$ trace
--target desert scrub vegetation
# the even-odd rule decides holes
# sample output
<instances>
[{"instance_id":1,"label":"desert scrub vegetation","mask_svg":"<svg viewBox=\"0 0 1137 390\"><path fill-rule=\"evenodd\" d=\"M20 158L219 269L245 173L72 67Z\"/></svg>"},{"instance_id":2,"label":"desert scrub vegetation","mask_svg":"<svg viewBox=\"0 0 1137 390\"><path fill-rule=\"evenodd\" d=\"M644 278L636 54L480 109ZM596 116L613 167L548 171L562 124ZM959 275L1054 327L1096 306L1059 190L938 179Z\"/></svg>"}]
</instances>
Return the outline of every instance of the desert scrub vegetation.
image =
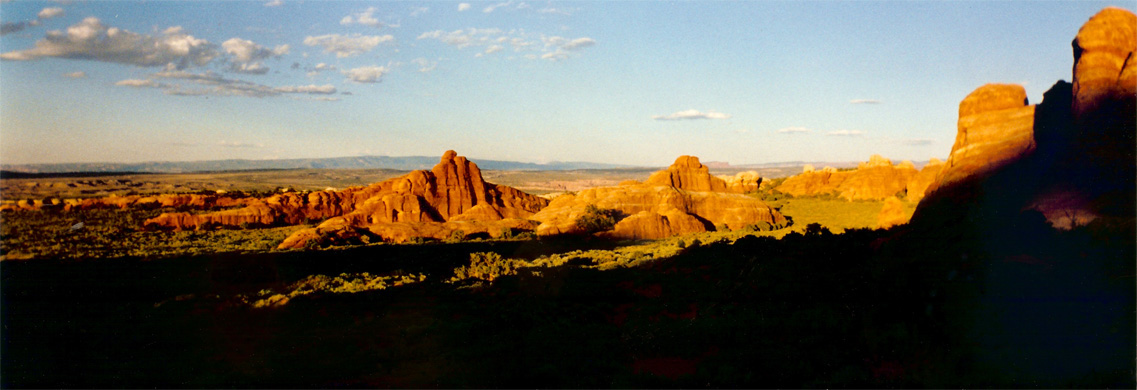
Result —
<instances>
[{"instance_id":1,"label":"desert scrub vegetation","mask_svg":"<svg viewBox=\"0 0 1137 390\"><path fill-rule=\"evenodd\" d=\"M316 275L311 275L295 283L290 284L280 292L269 289L261 290L251 296L240 294L235 298L243 304L256 308L277 307L286 305L294 298L315 293L351 293L389 289L401 285L421 282L426 280L426 275L421 274L380 276L364 272L365 273L342 273L338 276Z\"/></svg>"},{"instance_id":2,"label":"desert scrub vegetation","mask_svg":"<svg viewBox=\"0 0 1137 390\"><path fill-rule=\"evenodd\" d=\"M501 276L512 275L516 274L519 268L525 268L533 266L532 263L522 260L503 258L500 254L493 252L476 252L470 254L470 260L468 264L455 269L455 276L449 281L454 282L470 279L478 279L491 282L495 279Z\"/></svg>"},{"instance_id":3,"label":"desert scrub vegetation","mask_svg":"<svg viewBox=\"0 0 1137 390\"><path fill-rule=\"evenodd\" d=\"M161 232L143 231L142 225L145 220L171 210L167 209L142 210L138 209L90 209L65 212L58 210L17 210L0 213L0 258L7 260L44 258L65 259L130 257L152 258L230 252L256 252L271 251L286 237L304 225L262 229Z\"/></svg>"},{"instance_id":4,"label":"desert scrub vegetation","mask_svg":"<svg viewBox=\"0 0 1137 390\"><path fill-rule=\"evenodd\" d=\"M619 221L625 217L621 211L613 209L602 209L592 204L586 206L585 213L576 219L576 226L583 234L591 234L611 230Z\"/></svg>"}]
</instances>

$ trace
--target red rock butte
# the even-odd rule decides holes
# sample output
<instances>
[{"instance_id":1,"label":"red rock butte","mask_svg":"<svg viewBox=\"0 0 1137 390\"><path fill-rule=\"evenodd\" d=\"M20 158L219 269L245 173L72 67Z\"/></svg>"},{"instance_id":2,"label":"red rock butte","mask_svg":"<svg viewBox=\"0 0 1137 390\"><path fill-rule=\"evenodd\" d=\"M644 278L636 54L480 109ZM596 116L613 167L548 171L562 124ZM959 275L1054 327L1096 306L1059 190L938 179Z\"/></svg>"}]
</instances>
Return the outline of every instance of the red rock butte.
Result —
<instances>
[{"instance_id":1,"label":"red rock butte","mask_svg":"<svg viewBox=\"0 0 1137 390\"><path fill-rule=\"evenodd\" d=\"M417 235L432 237L451 234L461 226L465 234L485 232L497 237L504 228L525 227L525 219L548 204L547 200L512 188L485 182L477 165L448 150L433 169L413 171L403 176L363 187L354 187L339 191L318 191L305 194L292 193L275 195L269 198L249 200L245 208L202 214L166 213L145 222L147 227L171 229L197 229L219 226L299 224L307 220L328 219L316 228L303 230L286 239L283 247L301 246L325 233L341 233L358 228L366 228L385 239L401 241ZM421 224L417 226L385 226L385 224ZM426 226L430 224L442 224L455 221L453 225Z\"/></svg>"},{"instance_id":2,"label":"red rock butte","mask_svg":"<svg viewBox=\"0 0 1137 390\"><path fill-rule=\"evenodd\" d=\"M618 210L628 216L616 224L613 230L604 234L610 237L632 239L653 239L695 232L711 231L724 226L734 230L756 224L766 224L770 227L780 227L786 224L785 217L758 199L733 192L725 180L710 175L707 167L701 164L696 156L680 156L672 166L652 174L644 183L629 183L613 187L591 188L556 198L544 209L530 218L541 222L536 233L541 236L580 232L575 220L584 215L589 204L600 208ZM755 188L759 178L754 178Z\"/></svg>"}]
</instances>

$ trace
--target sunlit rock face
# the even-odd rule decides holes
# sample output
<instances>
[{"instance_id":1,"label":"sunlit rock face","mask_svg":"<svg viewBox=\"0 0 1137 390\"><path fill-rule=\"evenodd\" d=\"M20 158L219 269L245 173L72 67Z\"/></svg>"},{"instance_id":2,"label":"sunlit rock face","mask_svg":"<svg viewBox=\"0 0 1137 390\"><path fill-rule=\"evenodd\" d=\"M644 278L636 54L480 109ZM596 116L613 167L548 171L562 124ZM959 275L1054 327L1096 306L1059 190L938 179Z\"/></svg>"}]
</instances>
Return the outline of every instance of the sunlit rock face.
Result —
<instances>
[{"instance_id":1,"label":"sunlit rock face","mask_svg":"<svg viewBox=\"0 0 1137 390\"><path fill-rule=\"evenodd\" d=\"M634 239L653 239L682 234L714 230L718 225L736 229L761 222L776 226L785 226L786 218L760 200L734 192L741 192L724 180L709 174L706 166L700 164L697 157L682 156L668 168L654 173L643 183L630 182L620 186L592 188L555 198L547 207L530 218L542 222L537 228L537 234L542 236L581 233L575 221L585 214L588 206L618 210L627 217L616 224L613 230L605 233L608 237Z\"/></svg>"},{"instance_id":2,"label":"sunlit rock face","mask_svg":"<svg viewBox=\"0 0 1137 390\"><path fill-rule=\"evenodd\" d=\"M923 196L923 190L928 185L914 186L911 182L918 177L918 172L910 161L895 165L888 159L878 155L874 155L866 162L859 163L855 170L839 171L830 167L815 171L812 166L807 166L803 173L788 178L775 189L781 192L795 196L813 196L831 194L847 200L883 200L906 192L910 200L914 195L916 200Z\"/></svg>"},{"instance_id":3,"label":"sunlit rock face","mask_svg":"<svg viewBox=\"0 0 1137 390\"><path fill-rule=\"evenodd\" d=\"M965 220L982 221L1004 229L1026 211L1041 213L1050 224L1059 228L1072 228L1105 217L1109 221L1132 224L1137 176L1137 67L1134 63L1134 53L1137 49L1137 14L1118 8L1106 8L1091 18L1078 32L1073 42L1073 83L1058 81L1046 94L1038 106L1026 106L1024 89L1016 85L991 84L980 87L961 102L957 137L949 159L917 208L913 223L931 226Z\"/></svg>"},{"instance_id":4,"label":"sunlit rock face","mask_svg":"<svg viewBox=\"0 0 1137 390\"><path fill-rule=\"evenodd\" d=\"M1025 89L1021 85L1007 84L987 84L970 93L960 104L956 139L945 165L928 190L932 191L962 180L992 172L1025 156L1035 148L1033 129L1035 107L1028 105Z\"/></svg>"},{"instance_id":5,"label":"sunlit rock face","mask_svg":"<svg viewBox=\"0 0 1137 390\"><path fill-rule=\"evenodd\" d=\"M350 236L354 230L365 229L382 238L402 241L415 237L416 231L429 238L445 238L463 226L463 234L486 233L497 237L505 228L523 229L536 227L510 220L520 220L530 216L548 204L547 200L507 187L485 182L477 165L449 150L431 171L414 171L403 176L364 187L355 187L339 191L319 191L306 194L289 193L248 201L244 208L202 214L166 213L145 222L149 228L192 229L221 226L248 226L298 224L310 220L328 219L316 228L299 231L284 242L281 247L298 247L317 237L332 235ZM423 224L415 228L378 227L380 224Z\"/></svg>"},{"instance_id":6,"label":"sunlit rock face","mask_svg":"<svg viewBox=\"0 0 1137 390\"><path fill-rule=\"evenodd\" d=\"M654 173L643 183L647 185L667 186L690 191L702 191L723 192L727 191L727 184L724 180L709 174L709 168L700 163L699 157L681 156L668 168Z\"/></svg>"}]
</instances>

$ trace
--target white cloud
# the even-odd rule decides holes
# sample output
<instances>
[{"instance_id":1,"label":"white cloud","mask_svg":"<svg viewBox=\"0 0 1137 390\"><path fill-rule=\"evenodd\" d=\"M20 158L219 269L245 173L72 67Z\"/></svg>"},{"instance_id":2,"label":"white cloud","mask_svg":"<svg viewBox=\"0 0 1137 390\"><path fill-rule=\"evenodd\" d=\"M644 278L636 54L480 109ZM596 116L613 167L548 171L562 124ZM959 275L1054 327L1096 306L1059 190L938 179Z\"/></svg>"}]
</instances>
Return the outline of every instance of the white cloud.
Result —
<instances>
[{"instance_id":1,"label":"white cloud","mask_svg":"<svg viewBox=\"0 0 1137 390\"><path fill-rule=\"evenodd\" d=\"M496 41L498 35L503 34L502 30L494 28L482 29L471 28L464 30L458 30L447 32L441 30L437 30L420 34L416 39L435 39L447 44L461 49L470 46L484 46Z\"/></svg>"},{"instance_id":2,"label":"white cloud","mask_svg":"<svg viewBox=\"0 0 1137 390\"><path fill-rule=\"evenodd\" d=\"M437 61L430 61L425 58L416 58L410 61L411 63L419 66L418 71L424 73L429 72L433 70L437 67L438 63Z\"/></svg>"},{"instance_id":3,"label":"white cloud","mask_svg":"<svg viewBox=\"0 0 1137 390\"><path fill-rule=\"evenodd\" d=\"M281 0L272 0L262 4L266 7L277 7L283 5L283 1Z\"/></svg>"},{"instance_id":4,"label":"white cloud","mask_svg":"<svg viewBox=\"0 0 1137 390\"><path fill-rule=\"evenodd\" d=\"M278 58L290 51L289 45L280 45L273 49L269 49L259 45L251 41L238 38L232 38L222 43L223 50L231 56L231 64L230 68L233 72L252 74L265 74L269 69L263 65L260 61L269 58Z\"/></svg>"},{"instance_id":5,"label":"white cloud","mask_svg":"<svg viewBox=\"0 0 1137 390\"><path fill-rule=\"evenodd\" d=\"M350 80L357 83L376 83L381 81L382 76L389 72L389 68L378 66L365 66L363 67L355 68L341 72Z\"/></svg>"},{"instance_id":6,"label":"white cloud","mask_svg":"<svg viewBox=\"0 0 1137 390\"><path fill-rule=\"evenodd\" d=\"M306 68L307 72L307 76L309 77L318 75L320 72L336 70L338 68L334 65L330 65L325 63L319 63L312 67Z\"/></svg>"},{"instance_id":7,"label":"white cloud","mask_svg":"<svg viewBox=\"0 0 1137 390\"><path fill-rule=\"evenodd\" d=\"M842 129L840 130L832 131L827 133L827 135L834 136L862 136L865 132L858 130L852 130Z\"/></svg>"},{"instance_id":8,"label":"white cloud","mask_svg":"<svg viewBox=\"0 0 1137 390\"><path fill-rule=\"evenodd\" d=\"M569 58L569 53L566 51L558 49L558 50L551 52L547 52L540 56L541 59L546 59L552 61L559 61L564 60Z\"/></svg>"},{"instance_id":9,"label":"white cloud","mask_svg":"<svg viewBox=\"0 0 1137 390\"><path fill-rule=\"evenodd\" d=\"M232 38L222 43L221 45L225 52L231 55L233 61L243 63L258 61L272 57L277 57L289 53L290 49L289 45L282 45L270 50L251 41L238 38Z\"/></svg>"},{"instance_id":10,"label":"white cloud","mask_svg":"<svg viewBox=\"0 0 1137 390\"><path fill-rule=\"evenodd\" d=\"M230 66L230 70L237 73L252 74L261 75L266 74L269 70L269 68L258 62L259 63L234 63Z\"/></svg>"},{"instance_id":11,"label":"white cloud","mask_svg":"<svg viewBox=\"0 0 1137 390\"><path fill-rule=\"evenodd\" d=\"M87 76L86 72L80 71L75 71L77 72L73 72L64 74L64 77L73 78L86 78Z\"/></svg>"},{"instance_id":12,"label":"white cloud","mask_svg":"<svg viewBox=\"0 0 1137 390\"><path fill-rule=\"evenodd\" d=\"M336 88L331 84L318 86L317 85L297 86L284 86L275 88L276 91L282 93L295 93L316 94L320 94L324 95L333 94L336 92Z\"/></svg>"},{"instance_id":13,"label":"white cloud","mask_svg":"<svg viewBox=\"0 0 1137 390\"><path fill-rule=\"evenodd\" d=\"M593 46L596 42L591 38L587 37L583 37L572 40L561 46L562 49L569 50L576 50L582 48Z\"/></svg>"},{"instance_id":14,"label":"white cloud","mask_svg":"<svg viewBox=\"0 0 1137 390\"><path fill-rule=\"evenodd\" d=\"M49 8L44 8L36 15L40 19L49 19L64 15L64 9L59 7L47 7Z\"/></svg>"},{"instance_id":15,"label":"white cloud","mask_svg":"<svg viewBox=\"0 0 1137 390\"><path fill-rule=\"evenodd\" d=\"M484 13L491 13L498 8L508 6L512 3L510 2L501 2L503 3L498 3L485 7L483 10Z\"/></svg>"},{"instance_id":16,"label":"white cloud","mask_svg":"<svg viewBox=\"0 0 1137 390\"><path fill-rule=\"evenodd\" d=\"M469 3L459 3L458 6L458 11L461 12L468 10L472 7L471 6Z\"/></svg>"},{"instance_id":17,"label":"white cloud","mask_svg":"<svg viewBox=\"0 0 1137 390\"><path fill-rule=\"evenodd\" d=\"M377 9L374 7L370 7L361 12L347 16L341 19L340 24L345 25L357 24L377 28L381 28L385 26L385 24L376 19L373 15Z\"/></svg>"},{"instance_id":18,"label":"white cloud","mask_svg":"<svg viewBox=\"0 0 1137 390\"><path fill-rule=\"evenodd\" d=\"M409 16L414 17L416 17L423 14L428 12L430 8L426 7L415 7L417 8L413 8Z\"/></svg>"},{"instance_id":19,"label":"white cloud","mask_svg":"<svg viewBox=\"0 0 1137 390\"><path fill-rule=\"evenodd\" d=\"M585 37L570 39L558 36L542 36L541 39L544 44L546 52L539 58L554 61L558 61L568 59L571 51L575 51L583 48L595 45L596 41L591 38Z\"/></svg>"},{"instance_id":20,"label":"white cloud","mask_svg":"<svg viewBox=\"0 0 1137 390\"><path fill-rule=\"evenodd\" d=\"M789 134L800 133L808 133L812 131L809 128L793 126L795 127L787 127L776 130L777 133Z\"/></svg>"},{"instance_id":21,"label":"white cloud","mask_svg":"<svg viewBox=\"0 0 1137 390\"><path fill-rule=\"evenodd\" d=\"M138 88L164 88L168 86L165 84L156 82L150 79L127 79L115 83L115 85L120 86L124 86Z\"/></svg>"},{"instance_id":22,"label":"white cloud","mask_svg":"<svg viewBox=\"0 0 1137 390\"><path fill-rule=\"evenodd\" d=\"M852 99L854 100L850 100L850 104L880 104L881 102L880 100L872 99Z\"/></svg>"},{"instance_id":23,"label":"white cloud","mask_svg":"<svg viewBox=\"0 0 1137 390\"><path fill-rule=\"evenodd\" d=\"M594 39L587 37L571 39L558 36L541 36L537 38L531 38L524 30L516 29L507 32L494 28L483 29L469 28L462 30L447 31L439 30L425 32L418 36L417 40L433 39L455 47L461 49L468 47L485 47L476 57L501 51L507 45L516 52L531 51L536 51L541 54L526 54L521 57L534 59L541 58L554 61L564 60L571 57L573 52L597 44Z\"/></svg>"},{"instance_id":24,"label":"white cloud","mask_svg":"<svg viewBox=\"0 0 1137 390\"><path fill-rule=\"evenodd\" d=\"M241 80L229 79L211 71L196 73L179 70L168 70L153 74L150 79L141 80L133 79L120 81L115 85L139 88L156 88L163 89L165 94L181 96L230 96L253 97L271 97L286 94L333 95L338 90L332 85L285 86L274 87ZM158 82L153 79L175 80L185 84L174 84Z\"/></svg>"},{"instance_id":25,"label":"white cloud","mask_svg":"<svg viewBox=\"0 0 1137 390\"><path fill-rule=\"evenodd\" d=\"M681 111L666 115L657 115L652 117L652 119L659 120L682 120L705 119L727 119L731 118L731 115L717 112L712 110L705 112L693 109L687 110Z\"/></svg>"},{"instance_id":26,"label":"white cloud","mask_svg":"<svg viewBox=\"0 0 1137 390\"><path fill-rule=\"evenodd\" d=\"M214 45L203 39L198 39L184 33L180 27L170 27L158 36L144 35L113 27L107 27L94 17L89 17L63 31L51 31L31 49L7 52L0 55L0 59L25 61L48 57L130 64L138 66L170 66L180 69L193 65L199 66L207 64L219 55Z\"/></svg>"},{"instance_id":27,"label":"white cloud","mask_svg":"<svg viewBox=\"0 0 1137 390\"><path fill-rule=\"evenodd\" d=\"M323 48L326 53L333 53L340 58L348 57L358 55L369 51L381 43L392 42L396 39L391 35L375 36L364 36L359 34L355 34L350 36L335 34L329 34L320 36L309 36L304 39L303 44L310 46L318 46Z\"/></svg>"}]
</instances>

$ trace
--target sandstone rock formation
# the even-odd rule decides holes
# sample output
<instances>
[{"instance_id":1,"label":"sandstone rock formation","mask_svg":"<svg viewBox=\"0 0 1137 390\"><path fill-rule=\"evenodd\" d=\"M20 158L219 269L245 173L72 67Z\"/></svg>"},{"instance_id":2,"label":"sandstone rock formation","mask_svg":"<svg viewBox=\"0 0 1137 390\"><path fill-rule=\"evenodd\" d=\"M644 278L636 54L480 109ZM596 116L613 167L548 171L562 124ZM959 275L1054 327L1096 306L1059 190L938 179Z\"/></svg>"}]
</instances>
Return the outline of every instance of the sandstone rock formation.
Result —
<instances>
[{"instance_id":1,"label":"sandstone rock formation","mask_svg":"<svg viewBox=\"0 0 1137 390\"><path fill-rule=\"evenodd\" d=\"M914 176L917 172L911 162L897 166L893 165L891 161L878 155L873 155L868 162L860 163L857 169L850 174L837 188L838 196L847 200L876 200L888 198L906 189L909 179Z\"/></svg>"},{"instance_id":2,"label":"sandstone rock formation","mask_svg":"<svg viewBox=\"0 0 1137 390\"><path fill-rule=\"evenodd\" d=\"M1137 93L1137 68L1133 54L1137 46L1137 16L1124 9L1110 7L1101 11L1090 19L1078 32L1073 42L1074 57L1073 92L1075 97L1072 108L1075 115L1080 117L1099 110L1102 103L1125 98Z\"/></svg>"},{"instance_id":3,"label":"sandstone rock formation","mask_svg":"<svg viewBox=\"0 0 1137 390\"><path fill-rule=\"evenodd\" d=\"M104 197L80 199L60 199L54 198L26 200L22 199L11 204L0 205L0 210L31 209L38 209L46 207L61 207L65 211L91 209L161 208L170 207L184 207L201 209L234 207L243 205L253 199L244 197L213 195L191 194L160 194L158 195L135 195L121 196L113 195Z\"/></svg>"},{"instance_id":4,"label":"sandstone rock formation","mask_svg":"<svg viewBox=\"0 0 1137 390\"><path fill-rule=\"evenodd\" d=\"M1035 149L1033 119L1035 107L1027 104L1026 92L1022 86L1007 84L987 84L975 90L960 103L956 140L944 167L928 190L933 191L940 186L949 185L969 177L983 175L1013 162Z\"/></svg>"},{"instance_id":5,"label":"sandstone rock formation","mask_svg":"<svg viewBox=\"0 0 1137 390\"><path fill-rule=\"evenodd\" d=\"M1019 86L987 85L970 94L961 104L957 139L949 159L917 209L912 221L915 225L938 226L965 221L979 221L1004 230L1016 214L1028 211L1038 211L1055 227L1071 227L1088 223L1102 217L1132 225L1135 212L1137 177L1137 140L1137 79L1133 56L1137 48L1137 15L1119 8L1107 8L1094 16L1079 30L1073 44L1073 84L1060 81L1044 94L1043 102L1036 106L1026 106L1024 90Z\"/></svg>"},{"instance_id":6,"label":"sandstone rock formation","mask_svg":"<svg viewBox=\"0 0 1137 390\"><path fill-rule=\"evenodd\" d=\"M944 166L944 162L933 157L928 164L923 167L919 172L908 181L906 188L906 200L912 202L919 202L925 195L929 186L934 182Z\"/></svg>"},{"instance_id":7,"label":"sandstone rock formation","mask_svg":"<svg viewBox=\"0 0 1137 390\"><path fill-rule=\"evenodd\" d=\"M628 216L617 223L613 230L604 234L615 238L654 239L679 234L714 230L718 226L724 225L733 230L764 221L772 226L785 226L786 218L760 200L740 194L731 193L724 180L710 176L696 157L682 156L668 169L654 173L644 184L631 184L614 187L598 187L560 196L531 218L541 222L536 231L543 236L579 232L576 222L590 205L605 209L618 210Z\"/></svg>"},{"instance_id":8,"label":"sandstone rock formation","mask_svg":"<svg viewBox=\"0 0 1137 390\"><path fill-rule=\"evenodd\" d=\"M882 200L908 189L910 180L917 176L917 171L911 162L905 162L894 166L891 161L878 155L872 155L869 161L858 164L857 169L850 171L838 171L830 166L820 170L812 170L810 165L800 174L788 178L775 189L781 192L795 196L814 196L832 194L847 200Z\"/></svg>"},{"instance_id":9,"label":"sandstone rock formation","mask_svg":"<svg viewBox=\"0 0 1137 390\"><path fill-rule=\"evenodd\" d=\"M702 191L723 192L727 191L727 184L724 180L709 174L708 168L700 163L698 157L688 156L681 156L667 169L653 173L644 183L645 185L660 186L667 186L690 191Z\"/></svg>"},{"instance_id":10,"label":"sandstone rock formation","mask_svg":"<svg viewBox=\"0 0 1137 390\"><path fill-rule=\"evenodd\" d=\"M783 181L775 190L794 196L813 196L832 193L835 193L838 187L847 179L851 172L847 171L837 171L836 169L829 167L819 171L812 169L812 166L807 166L803 173L798 175L792 176Z\"/></svg>"},{"instance_id":11,"label":"sandstone rock formation","mask_svg":"<svg viewBox=\"0 0 1137 390\"><path fill-rule=\"evenodd\" d=\"M734 176L719 176L719 178L725 180L729 192L746 193L758 191L763 181L758 172L754 171L737 172Z\"/></svg>"},{"instance_id":12,"label":"sandstone rock formation","mask_svg":"<svg viewBox=\"0 0 1137 390\"><path fill-rule=\"evenodd\" d=\"M910 216L905 211L905 203L896 197L888 197L885 201L878 215L878 228L886 229L890 227L906 223L908 222Z\"/></svg>"},{"instance_id":13,"label":"sandstone rock formation","mask_svg":"<svg viewBox=\"0 0 1137 390\"><path fill-rule=\"evenodd\" d=\"M465 233L483 231L498 235L501 229L525 225L513 221L494 224L487 223L528 217L547 204L547 200L514 189L485 182L478 167L453 151L447 151L431 171L414 171L403 176L364 187L354 187L339 191L318 191L305 194L289 193L249 201L246 208L204 214L166 213L145 222L150 228L195 229L217 226L298 224L308 220L329 219L316 228L299 232L285 241L284 247L303 246L311 238L331 234L345 235L357 229L367 229L382 238L400 241L417 236L437 238L461 226L469 228ZM379 226L399 223L424 225L414 227ZM454 226L445 225L450 221L455 221Z\"/></svg>"}]
</instances>

